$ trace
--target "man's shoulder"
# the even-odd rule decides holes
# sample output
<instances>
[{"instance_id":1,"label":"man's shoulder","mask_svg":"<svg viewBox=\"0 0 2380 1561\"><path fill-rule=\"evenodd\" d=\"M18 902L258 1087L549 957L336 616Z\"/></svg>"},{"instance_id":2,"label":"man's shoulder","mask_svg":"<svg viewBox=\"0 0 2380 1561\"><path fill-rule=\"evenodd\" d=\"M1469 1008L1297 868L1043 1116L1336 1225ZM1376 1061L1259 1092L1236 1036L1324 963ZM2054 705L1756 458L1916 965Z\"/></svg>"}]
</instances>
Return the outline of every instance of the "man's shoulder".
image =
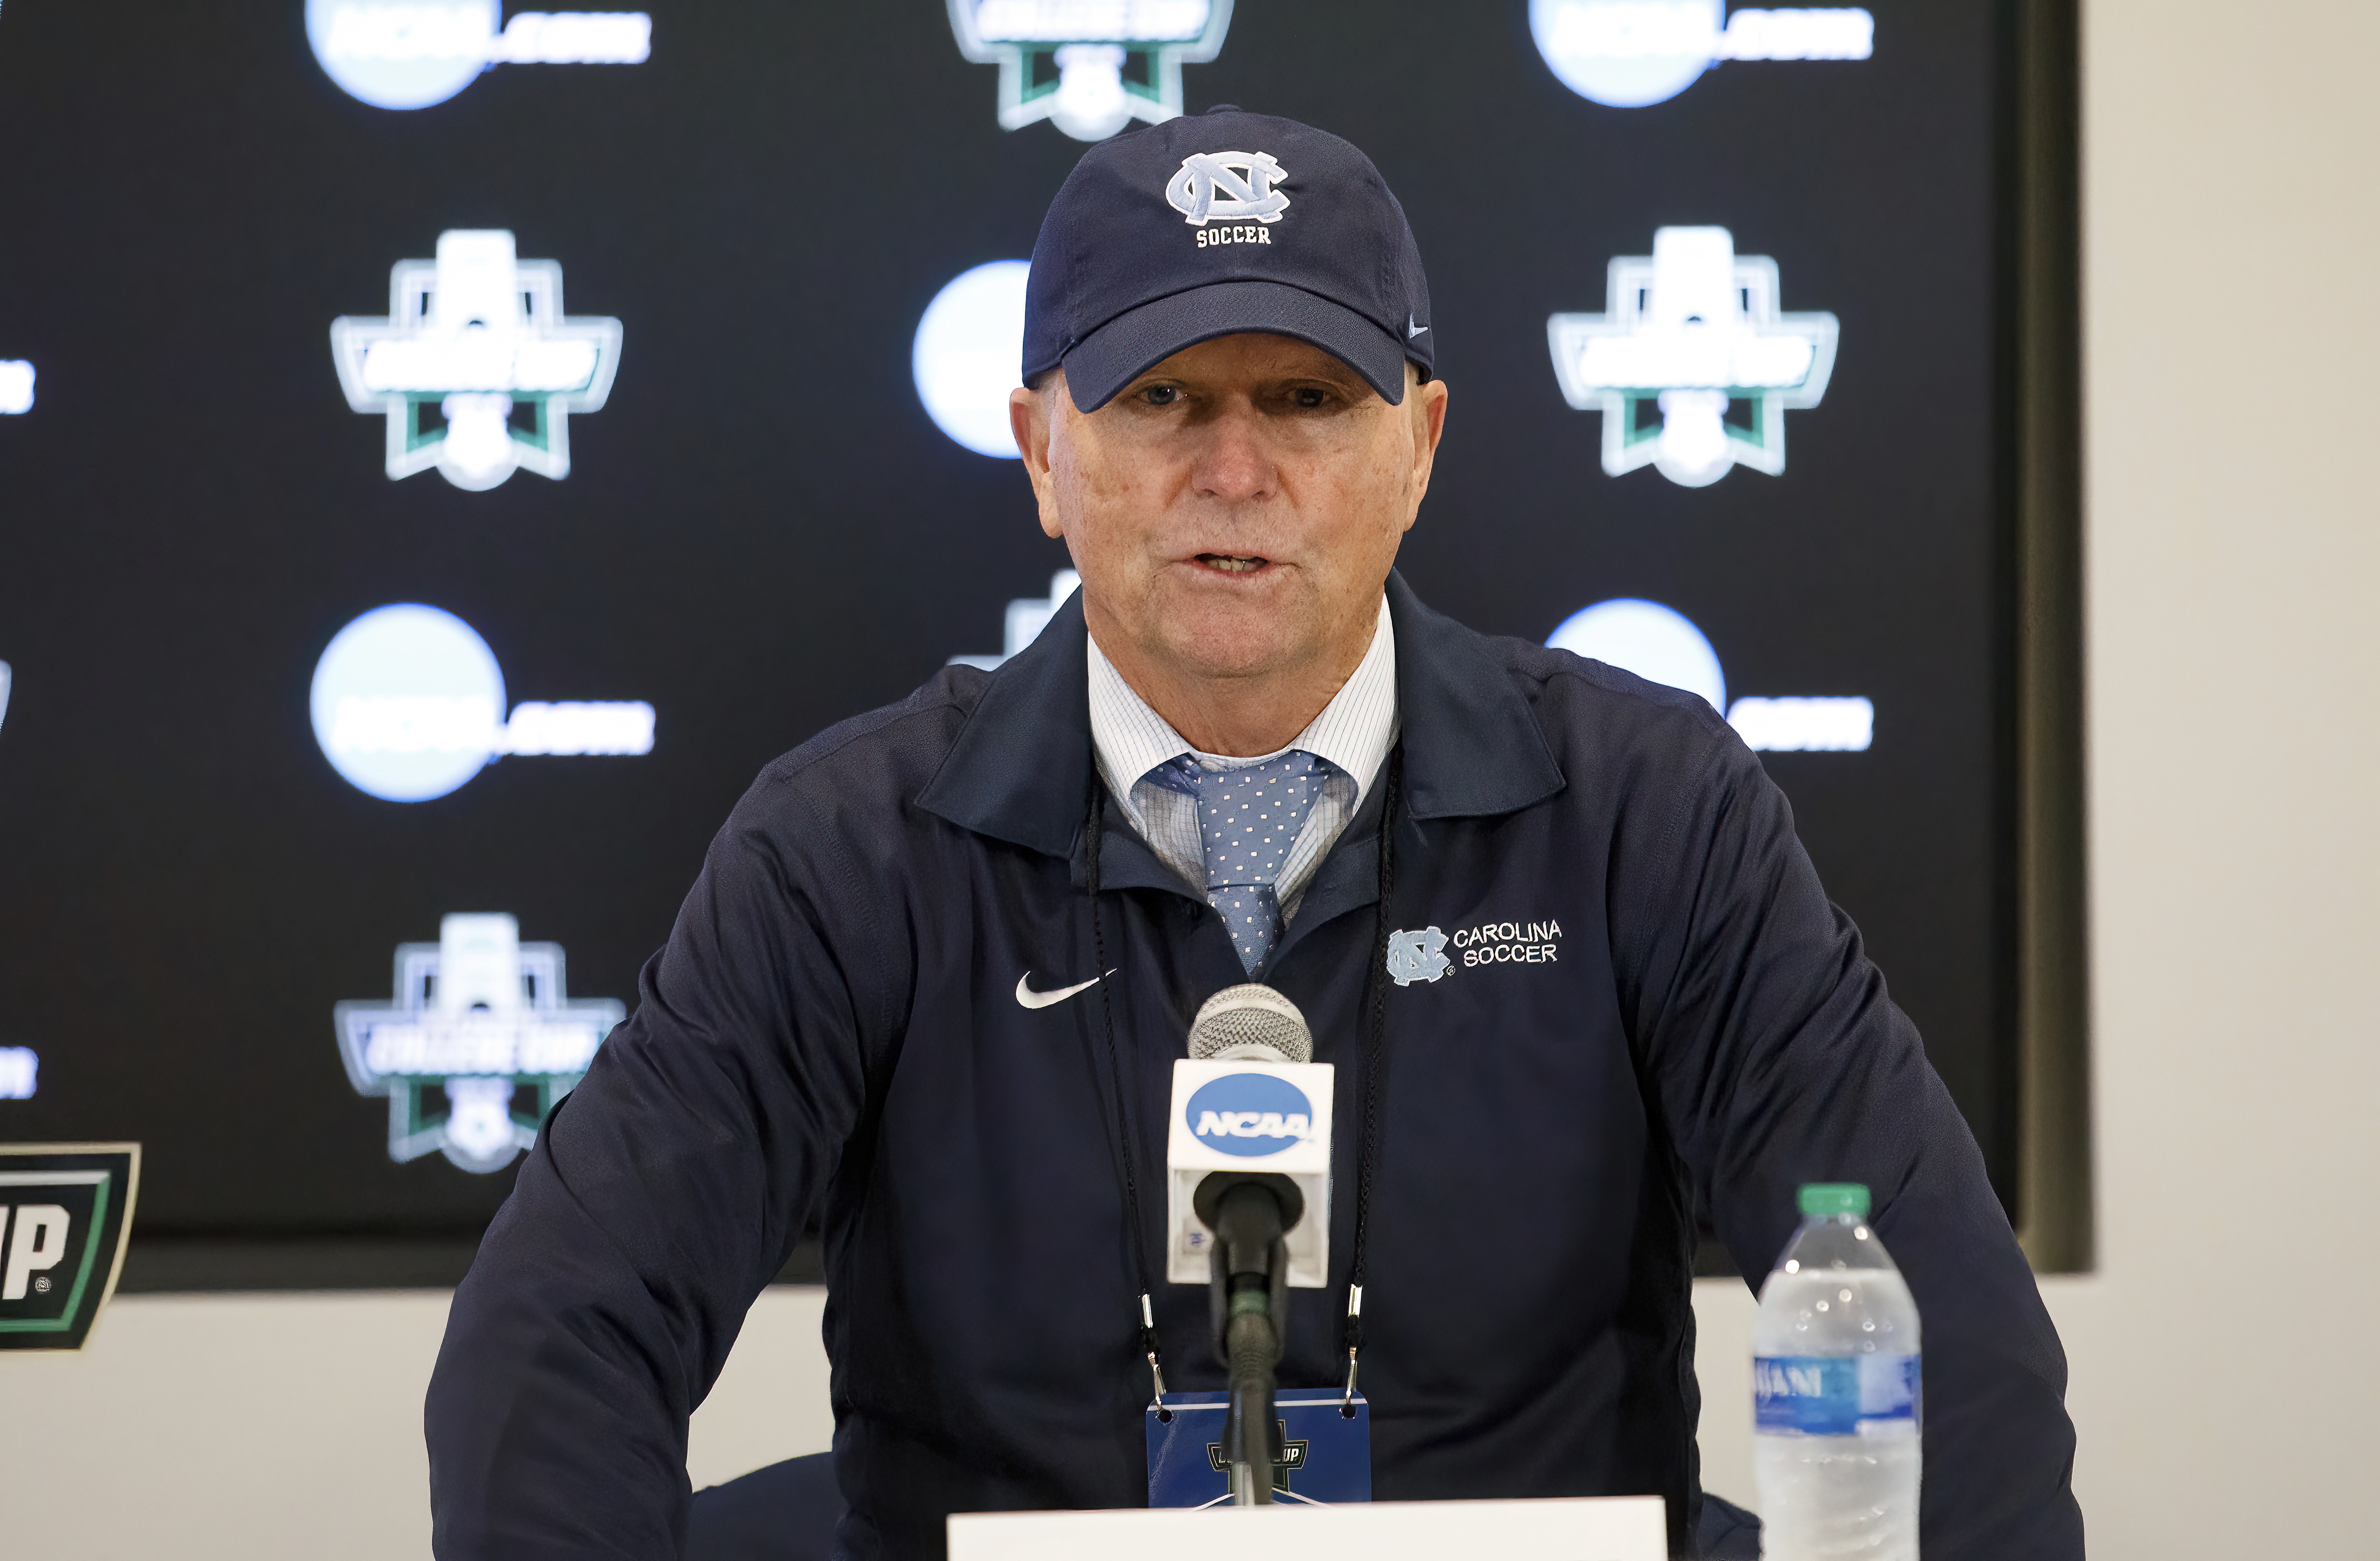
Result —
<instances>
[{"instance_id":1,"label":"man's shoulder","mask_svg":"<svg viewBox=\"0 0 2380 1561\"><path fill-rule=\"evenodd\" d=\"M974 667L955 665L943 668L903 700L847 718L820 732L763 767L737 811L773 811L799 800L813 811L844 813L854 808L895 811L905 808L941 767L965 724L982 697L990 675Z\"/></svg>"},{"instance_id":2,"label":"man's shoulder","mask_svg":"<svg viewBox=\"0 0 2380 1561\"><path fill-rule=\"evenodd\" d=\"M1476 640L1527 701L1549 747L1565 764L1585 756L1666 756L1682 763L1706 765L1744 750L1718 711L1699 694L1653 681L1621 667L1518 638L1479 633Z\"/></svg>"}]
</instances>

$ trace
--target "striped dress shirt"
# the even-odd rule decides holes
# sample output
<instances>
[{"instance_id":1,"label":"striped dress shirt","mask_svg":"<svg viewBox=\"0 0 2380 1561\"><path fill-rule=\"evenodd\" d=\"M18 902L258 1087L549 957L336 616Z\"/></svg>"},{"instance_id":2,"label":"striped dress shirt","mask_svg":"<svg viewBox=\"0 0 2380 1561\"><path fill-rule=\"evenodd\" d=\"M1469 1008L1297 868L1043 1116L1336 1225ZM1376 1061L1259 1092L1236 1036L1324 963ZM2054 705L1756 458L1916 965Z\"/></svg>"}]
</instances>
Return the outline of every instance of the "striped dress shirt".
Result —
<instances>
[{"instance_id":1,"label":"striped dress shirt","mask_svg":"<svg viewBox=\"0 0 2380 1561\"><path fill-rule=\"evenodd\" d=\"M1297 749L1316 755L1332 767L1274 884L1284 924L1292 919L1314 872L1375 784L1397 734L1396 648L1390 613L1383 598L1371 644L1357 668L1310 725L1279 752L1255 757L1220 756L1196 750L1127 684L1091 638L1087 649L1089 712L1099 773L1135 832L1203 898L1208 879L1196 797L1185 785L1169 784L1165 771L1184 754L1209 772L1245 768Z\"/></svg>"}]
</instances>

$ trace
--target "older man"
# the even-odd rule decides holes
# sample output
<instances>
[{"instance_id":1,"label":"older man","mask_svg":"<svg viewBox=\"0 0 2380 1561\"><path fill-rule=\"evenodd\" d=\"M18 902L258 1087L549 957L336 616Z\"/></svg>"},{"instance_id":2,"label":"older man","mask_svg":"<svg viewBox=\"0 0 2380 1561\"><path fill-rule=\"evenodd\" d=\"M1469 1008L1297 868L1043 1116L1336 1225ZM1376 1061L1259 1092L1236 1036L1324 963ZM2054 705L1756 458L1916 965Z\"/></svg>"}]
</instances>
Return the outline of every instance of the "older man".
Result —
<instances>
[{"instance_id":1,"label":"older man","mask_svg":"<svg viewBox=\"0 0 2380 1561\"><path fill-rule=\"evenodd\" d=\"M1698 1504L1689 1280L1698 1192L1743 1270L1764 1272L1792 1227L1798 1183L1864 1181L1925 1315L1927 1556L2081 1556L2060 1352L1965 1126L1795 840L1785 800L1707 703L1588 661L1469 631L1423 607L1390 567L1426 491L1447 407L1420 259L1396 201L1353 146L1293 122L1222 110L1118 138L1089 152L1054 201L1035 252L1015 429L1049 534L1065 540L1085 583L1032 647L993 674L948 670L902 703L837 726L768 768L729 821L627 1020L545 1130L456 1300L428 1410L441 1556L668 1556L683 1531L686 1423L725 1360L747 1304L806 1234L824 1237L845 1555L937 1555L949 1511L1141 1504L1152 1354L1174 1387L1217 1387L1203 1288L1163 1284L1162 1143L1169 1066L1204 998L1249 978L1278 987L1309 1015L1339 1090L1329 1289L1292 1291L1283 1384L1336 1385L1360 1343L1371 1484L1379 1498L1660 1493L1683 1555Z\"/></svg>"}]
</instances>

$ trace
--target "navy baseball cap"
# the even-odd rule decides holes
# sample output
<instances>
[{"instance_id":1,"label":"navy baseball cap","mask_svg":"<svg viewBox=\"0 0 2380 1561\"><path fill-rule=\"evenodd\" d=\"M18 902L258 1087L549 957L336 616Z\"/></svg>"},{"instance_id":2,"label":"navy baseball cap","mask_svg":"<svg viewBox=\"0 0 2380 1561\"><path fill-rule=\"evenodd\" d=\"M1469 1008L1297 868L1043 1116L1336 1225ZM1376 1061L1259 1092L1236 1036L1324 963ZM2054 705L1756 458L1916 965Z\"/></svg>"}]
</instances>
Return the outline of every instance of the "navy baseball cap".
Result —
<instances>
[{"instance_id":1,"label":"navy baseball cap","mask_svg":"<svg viewBox=\"0 0 2380 1561\"><path fill-rule=\"evenodd\" d=\"M1152 364L1201 341L1246 331L1302 339L1344 360L1392 405L1403 399L1405 361L1429 378L1435 362L1428 293L1417 248L1402 208L1369 159L1345 140L1291 120L1220 107L1111 138L1085 153L1054 199L1036 240L1027 287L1022 371L1026 384L1062 364L1076 408L1095 411Z\"/></svg>"}]
</instances>

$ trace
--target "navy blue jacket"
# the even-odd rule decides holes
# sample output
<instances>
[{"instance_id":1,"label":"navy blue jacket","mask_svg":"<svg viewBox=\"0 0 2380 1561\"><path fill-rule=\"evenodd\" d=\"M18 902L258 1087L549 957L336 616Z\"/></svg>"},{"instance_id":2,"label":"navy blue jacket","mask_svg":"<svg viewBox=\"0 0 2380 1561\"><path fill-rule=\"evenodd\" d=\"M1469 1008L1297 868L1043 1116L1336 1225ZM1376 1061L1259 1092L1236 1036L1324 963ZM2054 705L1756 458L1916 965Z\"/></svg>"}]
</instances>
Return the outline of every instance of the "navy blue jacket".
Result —
<instances>
[{"instance_id":1,"label":"navy blue jacket","mask_svg":"<svg viewBox=\"0 0 2380 1561\"><path fill-rule=\"evenodd\" d=\"M748 1304L806 1235L822 1236L846 1555L939 1557L948 1511L1141 1506L1148 1395L1099 1000L1111 1001L1135 1133L1145 1243L1158 1262L1169 1073L1201 1000L1245 977L1223 926L1107 804L1100 863L1107 983L1032 1011L1014 997L1098 974L1083 857L1093 762L1079 603L997 673L948 669L902 703L840 724L767 768L723 828L632 1014L548 1124L456 1298L427 1405L437 1554L446 1561L674 1556L685 1520L686 1421L725 1362ZM1924 1543L1928 1559L2082 1556L2060 1348L1964 1124L1848 921L1825 897L1778 787L1706 701L1563 652L1476 634L1425 608L1392 577L1403 766L1389 925L1454 936L1443 979L1387 988L1381 1128L1364 1315L1378 1499L1660 1493L1683 1555L1698 1502L1690 1274L1697 1189L1742 1272L1764 1274L1794 1226L1799 1183L1864 1181L1925 1321ZM1263 975L1304 1008L1337 1081L1331 1289L1293 1291L1284 1385L1337 1383L1366 1052L1361 1011L1378 930L1379 786L1326 858ZM1202 1287L1161 1283L1156 1293L1170 1386L1219 1387ZM1466 930L1509 922L1548 957L1464 962Z\"/></svg>"}]
</instances>

